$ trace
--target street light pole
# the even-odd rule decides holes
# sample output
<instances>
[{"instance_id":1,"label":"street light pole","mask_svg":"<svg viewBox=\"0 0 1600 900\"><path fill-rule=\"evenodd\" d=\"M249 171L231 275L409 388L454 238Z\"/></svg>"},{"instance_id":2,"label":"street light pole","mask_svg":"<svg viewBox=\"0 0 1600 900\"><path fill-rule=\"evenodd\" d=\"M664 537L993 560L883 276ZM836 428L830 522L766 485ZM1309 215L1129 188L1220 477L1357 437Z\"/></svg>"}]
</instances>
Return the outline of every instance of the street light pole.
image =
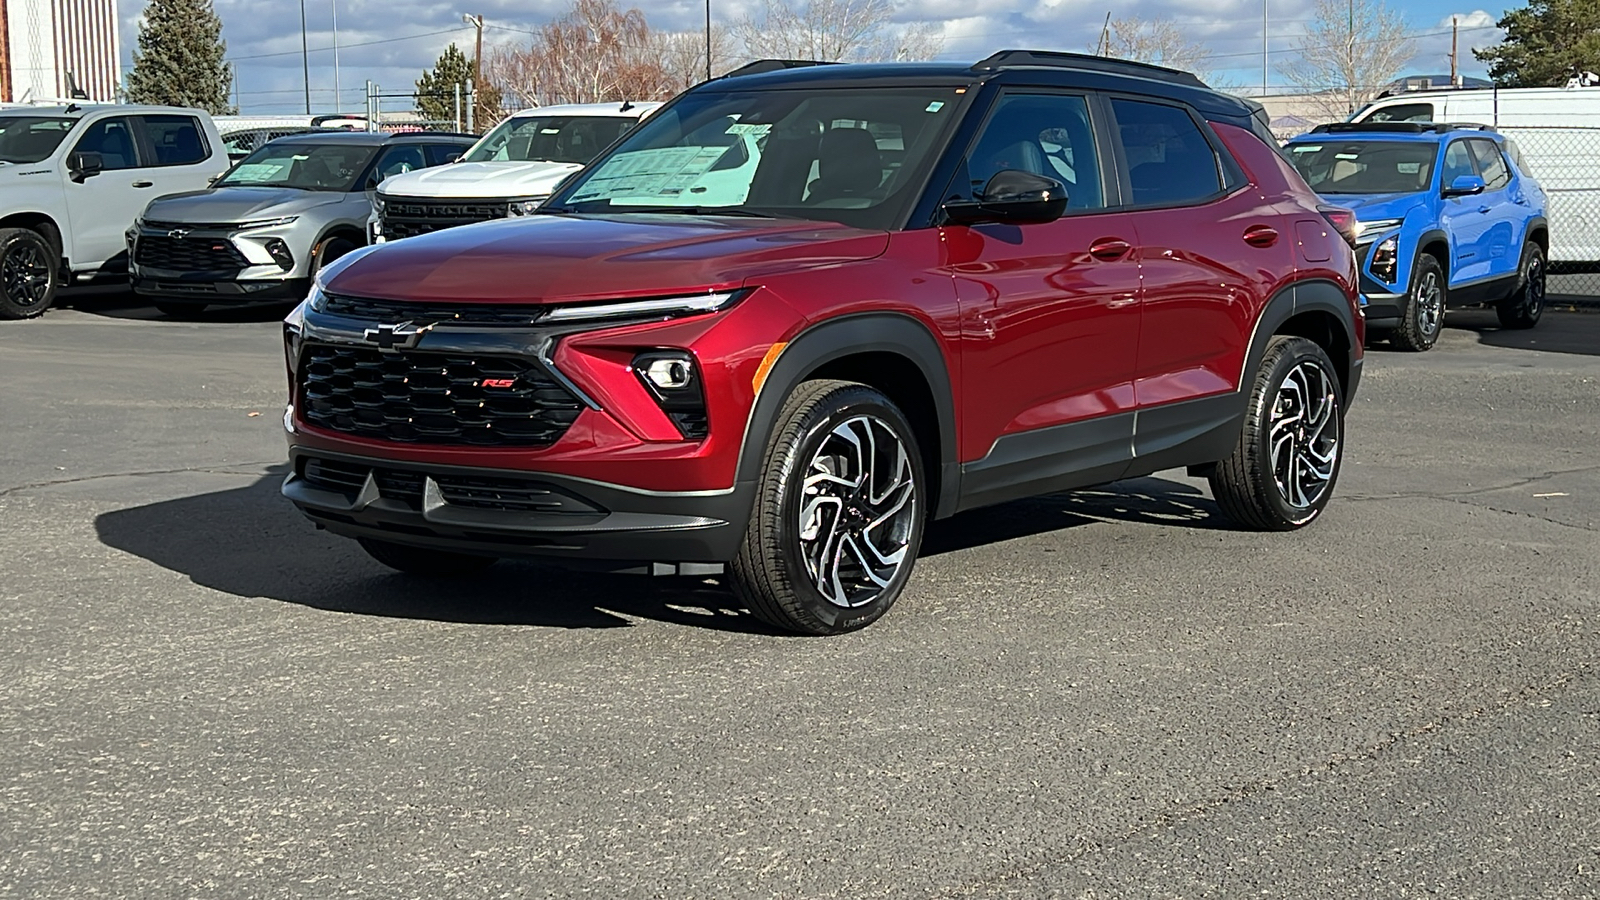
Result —
<instances>
[{"instance_id":1,"label":"street light pole","mask_svg":"<svg viewBox=\"0 0 1600 900\"><path fill-rule=\"evenodd\" d=\"M1262 92L1263 96L1267 96L1269 83L1269 75L1268 60L1269 56L1268 45L1268 10L1269 0L1262 0L1262 19L1263 23L1262 42L1262 79L1263 83Z\"/></svg>"},{"instance_id":2,"label":"street light pole","mask_svg":"<svg viewBox=\"0 0 1600 900\"><path fill-rule=\"evenodd\" d=\"M712 43L711 20L711 0L705 0L705 45L706 67L706 80L710 80L712 76Z\"/></svg>"},{"instance_id":3,"label":"street light pole","mask_svg":"<svg viewBox=\"0 0 1600 900\"><path fill-rule=\"evenodd\" d=\"M333 51L334 57L334 77L335 99L333 112L339 112L342 107L342 99L340 89L340 74L338 36L337 27L337 0L332 0Z\"/></svg>"},{"instance_id":4,"label":"street light pole","mask_svg":"<svg viewBox=\"0 0 1600 900\"><path fill-rule=\"evenodd\" d=\"M309 79L309 65L307 35L305 0L300 0L300 13L302 28L302 44L303 72L305 92L305 111L307 115L311 115L311 101Z\"/></svg>"}]
</instances>

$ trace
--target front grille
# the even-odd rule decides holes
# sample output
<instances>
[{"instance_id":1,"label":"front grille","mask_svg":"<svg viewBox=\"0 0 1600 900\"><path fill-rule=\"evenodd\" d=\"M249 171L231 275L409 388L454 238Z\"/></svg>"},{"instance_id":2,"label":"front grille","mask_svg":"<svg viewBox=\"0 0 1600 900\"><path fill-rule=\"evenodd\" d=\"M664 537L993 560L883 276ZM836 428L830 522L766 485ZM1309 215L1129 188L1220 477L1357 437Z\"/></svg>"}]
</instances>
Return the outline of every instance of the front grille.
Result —
<instances>
[{"instance_id":1,"label":"front grille","mask_svg":"<svg viewBox=\"0 0 1600 900\"><path fill-rule=\"evenodd\" d=\"M389 323L409 322L419 324L445 322L481 325L512 326L528 326L544 313L538 306L507 304L420 303L362 298L329 294L319 310L328 314Z\"/></svg>"},{"instance_id":2,"label":"front grille","mask_svg":"<svg viewBox=\"0 0 1600 900\"><path fill-rule=\"evenodd\" d=\"M239 270L251 265L231 242L225 239L190 236L176 238L165 235L140 235L137 240L135 261L141 266L179 271L196 271L213 272Z\"/></svg>"},{"instance_id":3,"label":"front grille","mask_svg":"<svg viewBox=\"0 0 1600 900\"><path fill-rule=\"evenodd\" d=\"M452 227L508 217L508 199L467 200L451 199L395 198L384 200L381 215L382 234L387 238L395 239L409 237Z\"/></svg>"},{"instance_id":4,"label":"front grille","mask_svg":"<svg viewBox=\"0 0 1600 900\"><path fill-rule=\"evenodd\" d=\"M536 363L522 359L410 351L392 352L346 345L307 344L300 362L300 406L307 421L316 426L369 438L405 442L534 447L548 446L558 440L581 413L582 403ZM509 386L484 387L483 381L509 382Z\"/></svg>"},{"instance_id":5,"label":"front grille","mask_svg":"<svg viewBox=\"0 0 1600 900\"><path fill-rule=\"evenodd\" d=\"M605 514L605 508L537 479L507 476L435 474L433 478L446 502L455 506L518 512L591 516ZM306 481L320 488L352 496L357 495L371 473L383 498L402 501L419 510L424 491L424 474L417 471L318 458L306 458L300 470Z\"/></svg>"}]
</instances>

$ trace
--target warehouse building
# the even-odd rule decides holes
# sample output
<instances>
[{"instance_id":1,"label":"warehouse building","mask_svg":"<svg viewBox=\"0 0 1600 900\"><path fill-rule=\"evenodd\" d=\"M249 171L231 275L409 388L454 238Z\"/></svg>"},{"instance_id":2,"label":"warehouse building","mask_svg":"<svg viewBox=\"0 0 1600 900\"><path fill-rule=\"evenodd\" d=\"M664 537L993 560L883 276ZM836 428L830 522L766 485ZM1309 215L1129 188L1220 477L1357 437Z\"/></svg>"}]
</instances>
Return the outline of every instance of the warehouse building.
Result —
<instances>
[{"instance_id":1,"label":"warehouse building","mask_svg":"<svg viewBox=\"0 0 1600 900\"><path fill-rule=\"evenodd\" d=\"M96 101L115 101L121 78L116 0L0 0L0 90L0 102L26 102L76 97Z\"/></svg>"}]
</instances>

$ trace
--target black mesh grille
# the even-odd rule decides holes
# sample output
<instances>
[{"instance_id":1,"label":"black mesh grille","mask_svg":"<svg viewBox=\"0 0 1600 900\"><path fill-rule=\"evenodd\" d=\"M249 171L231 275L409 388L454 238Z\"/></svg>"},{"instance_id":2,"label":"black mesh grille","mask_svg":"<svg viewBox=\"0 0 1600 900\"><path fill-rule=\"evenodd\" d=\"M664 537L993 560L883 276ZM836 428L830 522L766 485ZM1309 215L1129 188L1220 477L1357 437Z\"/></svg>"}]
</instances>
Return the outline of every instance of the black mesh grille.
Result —
<instances>
[{"instance_id":1,"label":"black mesh grille","mask_svg":"<svg viewBox=\"0 0 1600 900\"><path fill-rule=\"evenodd\" d=\"M180 271L231 271L245 268L251 264L227 239L190 236L175 238L164 235L142 235L137 239L136 262L142 266Z\"/></svg>"},{"instance_id":2,"label":"black mesh grille","mask_svg":"<svg viewBox=\"0 0 1600 900\"><path fill-rule=\"evenodd\" d=\"M502 476L435 474L433 478L444 500L454 506L521 512L595 516L607 511L598 505L537 479ZM307 457L300 469L306 480L315 486L353 496L361 490L369 473L373 474L382 498L403 501L419 509L424 492L424 473L391 467L375 468L366 464Z\"/></svg>"},{"instance_id":3,"label":"black mesh grille","mask_svg":"<svg viewBox=\"0 0 1600 900\"><path fill-rule=\"evenodd\" d=\"M579 400L535 363L515 358L480 357L412 351L388 352L355 346L310 344L305 347L300 364L302 413L311 424L337 431L390 441L511 446L547 446L559 439L583 409Z\"/></svg>"},{"instance_id":4,"label":"black mesh grille","mask_svg":"<svg viewBox=\"0 0 1600 900\"><path fill-rule=\"evenodd\" d=\"M508 217L509 200L493 199L467 201L446 199L433 200L427 199L397 198L385 199L381 216L382 234L388 238L404 238L452 227Z\"/></svg>"},{"instance_id":5,"label":"black mesh grille","mask_svg":"<svg viewBox=\"0 0 1600 900\"><path fill-rule=\"evenodd\" d=\"M444 322L493 325L527 326L543 314L543 310L537 306L508 304L463 304L419 303L361 298L338 295L328 295L320 311L328 314L391 323L410 322L418 324Z\"/></svg>"}]
</instances>

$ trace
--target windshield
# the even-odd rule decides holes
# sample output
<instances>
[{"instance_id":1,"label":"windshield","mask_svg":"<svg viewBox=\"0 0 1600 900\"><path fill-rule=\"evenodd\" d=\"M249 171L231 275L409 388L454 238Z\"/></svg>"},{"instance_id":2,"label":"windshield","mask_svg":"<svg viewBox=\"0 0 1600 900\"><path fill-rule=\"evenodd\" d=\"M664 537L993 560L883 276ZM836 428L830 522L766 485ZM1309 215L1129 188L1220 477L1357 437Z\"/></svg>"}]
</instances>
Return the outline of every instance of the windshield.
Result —
<instances>
[{"instance_id":1,"label":"windshield","mask_svg":"<svg viewBox=\"0 0 1600 900\"><path fill-rule=\"evenodd\" d=\"M378 148L374 146L345 143L324 145L295 142L283 144L270 144L252 153L216 183L215 187L253 186L297 188L318 191L353 192L357 189L357 182Z\"/></svg>"},{"instance_id":2,"label":"windshield","mask_svg":"<svg viewBox=\"0 0 1600 900\"><path fill-rule=\"evenodd\" d=\"M74 118L25 116L0 116L0 161L11 163L37 163L52 155L79 120Z\"/></svg>"},{"instance_id":3,"label":"windshield","mask_svg":"<svg viewBox=\"0 0 1600 900\"><path fill-rule=\"evenodd\" d=\"M502 161L550 161L584 165L639 121L634 117L592 116L532 116L512 118L504 122L482 139L462 160L471 162Z\"/></svg>"},{"instance_id":4,"label":"windshield","mask_svg":"<svg viewBox=\"0 0 1600 900\"><path fill-rule=\"evenodd\" d=\"M1290 143L1288 149L1291 162L1311 188L1321 194L1373 194L1406 193L1427 190L1431 185L1438 145L1429 142L1374 141Z\"/></svg>"},{"instance_id":5,"label":"windshield","mask_svg":"<svg viewBox=\"0 0 1600 900\"><path fill-rule=\"evenodd\" d=\"M687 212L705 214L785 216L833 221L864 228L891 228L922 189L931 159L952 116L960 88L954 86L893 89L854 88L689 94L647 120L610 153L594 163L543 212Z\"/></svg>"}]
</instances>

